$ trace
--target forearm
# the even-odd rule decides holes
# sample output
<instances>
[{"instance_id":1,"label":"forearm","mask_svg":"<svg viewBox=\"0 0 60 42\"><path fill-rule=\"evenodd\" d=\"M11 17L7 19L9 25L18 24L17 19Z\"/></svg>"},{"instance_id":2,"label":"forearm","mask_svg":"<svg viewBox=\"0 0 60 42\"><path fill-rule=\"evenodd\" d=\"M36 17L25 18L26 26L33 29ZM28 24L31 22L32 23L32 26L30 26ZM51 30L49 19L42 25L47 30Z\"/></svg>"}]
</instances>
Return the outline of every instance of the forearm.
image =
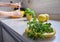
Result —
<instances>
[{"instance_id":1,"label":"forearm","mask_svg":"<svg viewBox=\"0 0 60 42\"><path fill-rule=\"evenodd\" d=\"M9 17L14 15L9 12L1 11L0 12L0 17Z\"/></svg>"},{"instance_id":2,"label":"forearm","mask_svg":"<svg viewBox=\"0 0 60 42\"><path fill-rule=\"evenodd\" d=\"M0 2L0 6L10 7L14 8L18 8L20 6L18 4L14 3L4 3Z\"/></svg>"},{"instance_id":3,"label":"forearm","mask_svg":"<svg viewBox=\"0 0 60 42\"><path fill-rule=\"evenodd\" d=\"M12 16L17 17L22 17L23 14L19 11L21 10L15 10L17 11L8 12L4 11L0 11L0 17L14 17Z\"/></svg>"},{"instance_id":4,"label":"forearm","mask_svg":"<svg viewBox=\"0 0 60 42\"><path fill-rule=\"evenodd\" d=\"M4 3L0 2L0 6L9 6L10 3Z\"/></svg>"}]
</instances>

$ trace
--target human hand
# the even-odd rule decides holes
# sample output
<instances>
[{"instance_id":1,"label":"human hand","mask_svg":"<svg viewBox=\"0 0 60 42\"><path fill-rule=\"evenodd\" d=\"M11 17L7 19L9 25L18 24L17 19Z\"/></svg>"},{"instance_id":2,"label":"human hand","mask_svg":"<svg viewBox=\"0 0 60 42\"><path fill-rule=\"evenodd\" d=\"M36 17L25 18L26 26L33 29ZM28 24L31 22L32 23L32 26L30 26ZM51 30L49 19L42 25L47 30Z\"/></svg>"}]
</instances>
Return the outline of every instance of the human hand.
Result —
<instances>
[{"instance_id":1,"label":"human hand","mask_svg":"<svg viewBox=\"0 0 60 42\"><path fill-rule=\"evenodd\" d=\"M7 5L13 8L20 8L21 6L21 4L17 3L11 3Z\"/></svg>"},{"instance_id":2,"label":"human hand","mask_svg":"<svg viewBox=\"0 0 60 42\"><path fill-rule=\"evenodd\" d=\"M17 10L11 13L14 14L10 17L15 18L21 17L19 18L23 17L23 13L19 10Z\"/></svg>"}]
</instances>

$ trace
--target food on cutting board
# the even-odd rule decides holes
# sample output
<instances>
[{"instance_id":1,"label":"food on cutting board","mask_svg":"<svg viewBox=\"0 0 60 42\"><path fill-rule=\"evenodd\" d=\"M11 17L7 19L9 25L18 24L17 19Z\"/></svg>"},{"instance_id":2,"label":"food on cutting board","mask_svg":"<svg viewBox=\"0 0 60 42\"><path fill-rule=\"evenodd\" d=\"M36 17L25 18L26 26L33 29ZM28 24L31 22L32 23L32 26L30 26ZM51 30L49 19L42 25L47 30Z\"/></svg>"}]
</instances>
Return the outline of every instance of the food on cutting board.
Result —
<instances>
[{"instance_id":1,"label":"food on cutting board","mask_svg":"<svg viewBox=\"0 0 60 42\"><path fill-rule=\"evenodd\" d=\"M55 28L54 30L52 26L51 28L51 23L46 22L49 20L49 15L47 14L40 14L37 19L35 15L34 15L33 19L27 22L27 26L28 25L25 31L25 33L27 36L27 37L32 39L35 40L40 39L38 38L46 39L54 37L54 36L56 33Z\"/></svg>"}]
</instances>

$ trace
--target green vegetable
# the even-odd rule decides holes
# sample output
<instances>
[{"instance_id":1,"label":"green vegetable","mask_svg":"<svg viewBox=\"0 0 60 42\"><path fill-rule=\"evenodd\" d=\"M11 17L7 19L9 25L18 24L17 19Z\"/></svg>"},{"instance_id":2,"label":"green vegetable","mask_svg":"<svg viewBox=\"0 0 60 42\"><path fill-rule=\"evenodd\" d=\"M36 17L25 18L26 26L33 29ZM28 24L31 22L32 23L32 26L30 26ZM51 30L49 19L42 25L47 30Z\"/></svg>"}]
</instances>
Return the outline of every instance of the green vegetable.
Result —
<instances>
[{"instance_id":1,"label":"green vegetable","mask_svg":"<svg viewBox=\"0 0 60 42\"><path fill-rule=\"evenodd\" d=\"M35 40L39 38L40 37L43 39L45 39L45 36L41 34L45 33L49 33L53 32L53 29L51 27L51 23L44 23L37 21L37 18L35 16L32 21L30 21L26 24L30 25L28 26L31 31L32 32L30 32L27 34L29 38L31 38ZM37 34L38 35L35 34L36 32Z\"/></svg>"},{"instance_id":2,"label":"green vegetable","mask_svg":"<svg viewBox=\"0 0 60 42\"><path fill-rule=\"evenodd\" d=\"M35 40L39 38L40 36L43 40L44 39L47 37L42 34L46 33L50 33L54 31L53 30L51 27L51 23L45 23L37 21L37 19L35 15L35 12L29 8L28 7L25 11L25 14L29 14L33 16L33 17L32 21L28 21L27 23L29 30L32 30L28 32L27 35L28 37Z\"/></svg>"},{"instance_id":3,"label":"green vegetable","mask_svg":"<svg viewBox=\"0 0 60 42\"><path fill-rule=\"evenodd\" d=\"M33 16L34 17L35 16L35 12L29 8L26 8L25 13L25 14L29 14Z\"/></svg>"}]
</instances>

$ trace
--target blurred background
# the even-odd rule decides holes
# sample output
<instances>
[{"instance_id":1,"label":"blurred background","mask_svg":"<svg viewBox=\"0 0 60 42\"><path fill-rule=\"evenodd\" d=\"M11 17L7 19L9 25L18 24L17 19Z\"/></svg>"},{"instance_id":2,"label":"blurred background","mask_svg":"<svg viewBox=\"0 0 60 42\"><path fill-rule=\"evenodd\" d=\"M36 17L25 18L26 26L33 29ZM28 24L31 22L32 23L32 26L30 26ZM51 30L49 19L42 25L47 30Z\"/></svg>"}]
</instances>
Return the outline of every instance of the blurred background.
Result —
<instances>
[{"instance_id":1,"label":"blurred background","mask_svg":"<svg viewBox=\"0 0 60 42\"><path fill-rule=\"evenodd\" d=\"M60 0L0 0L0 2L8 2L8 3L12 1L14 3L16 3L21 2L22 8L27 8L28 7L36 11L36 16L37 16L41 13L48 13L50 15L50 19L56 20L60 20L59 16L60 18ZM8 11L12 11L13 9L14 8L6 7L0 7L0 10ZM9 8L9 9L8 10L8 8Z\"/></svg>"}]
</instances>

